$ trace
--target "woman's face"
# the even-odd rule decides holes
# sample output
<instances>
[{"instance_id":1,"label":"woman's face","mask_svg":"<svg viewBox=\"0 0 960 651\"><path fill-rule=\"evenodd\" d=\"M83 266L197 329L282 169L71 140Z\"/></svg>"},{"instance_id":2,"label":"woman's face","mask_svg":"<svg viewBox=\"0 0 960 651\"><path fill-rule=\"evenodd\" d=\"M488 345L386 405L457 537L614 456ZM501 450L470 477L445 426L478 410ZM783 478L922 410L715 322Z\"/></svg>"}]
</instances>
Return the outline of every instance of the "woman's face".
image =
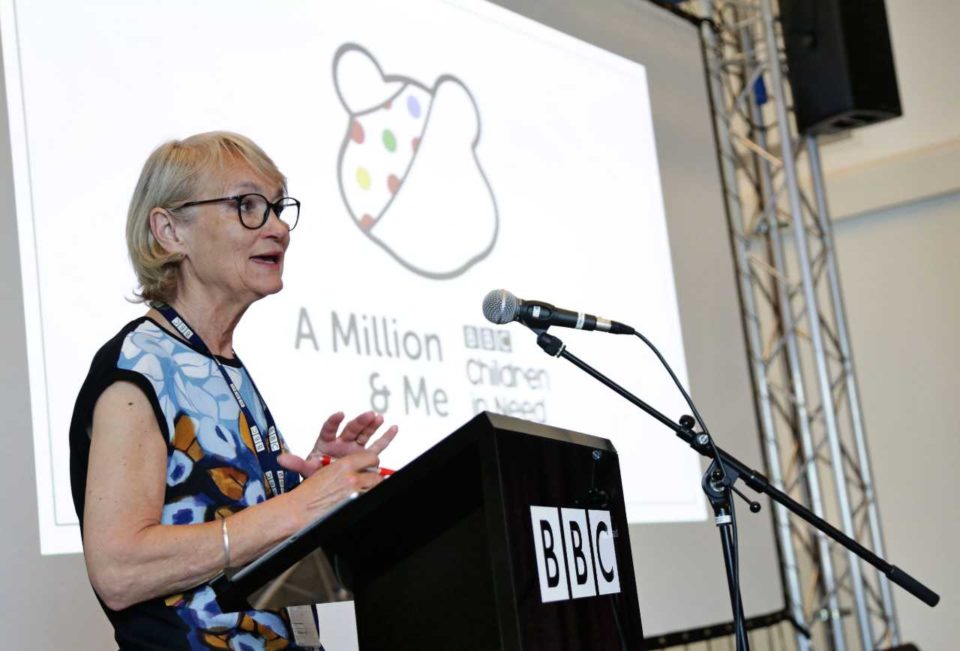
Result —
<instances>
[{"instance_id":1,"label":"woman's face","mask_svg":"<svg viewBox=\"0 0 960 651\"><path fill-rule=\"evenodd\" d=\"M181 268L188 286L192 284L203 292L234 303L249 303L279 291L283 287L282 278L284 255L290 240L289 228L271 210L265 224L254 231L243 226L238 217L237 203L232 200L189 208L191 215L182 228L185 256ZM206 200L252 193L262 194L272 202L284 195L282 187L270 181L245 164L236 163L204 185L194 200Z\"/></svg>"}]
</instances>

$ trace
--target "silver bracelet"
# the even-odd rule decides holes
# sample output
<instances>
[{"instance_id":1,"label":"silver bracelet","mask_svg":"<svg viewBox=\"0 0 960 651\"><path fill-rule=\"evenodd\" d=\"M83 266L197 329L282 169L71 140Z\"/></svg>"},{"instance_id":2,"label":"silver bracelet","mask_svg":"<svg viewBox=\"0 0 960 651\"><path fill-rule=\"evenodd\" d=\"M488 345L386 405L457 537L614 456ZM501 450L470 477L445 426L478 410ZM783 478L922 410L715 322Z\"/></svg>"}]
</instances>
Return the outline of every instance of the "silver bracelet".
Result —
<instances>
[{"instance_id":1,"label":"silver bracelet","mask_svg":"<svg viewBox=\"0 0 960 651\"><path fill-rule=\"evenodd\" d=\"M224 570L225 572L230 569L230 543L227 525L227 517L223 517L221 520L221 528L223 541L224 561Z\"/></svg>"}]
</instances>

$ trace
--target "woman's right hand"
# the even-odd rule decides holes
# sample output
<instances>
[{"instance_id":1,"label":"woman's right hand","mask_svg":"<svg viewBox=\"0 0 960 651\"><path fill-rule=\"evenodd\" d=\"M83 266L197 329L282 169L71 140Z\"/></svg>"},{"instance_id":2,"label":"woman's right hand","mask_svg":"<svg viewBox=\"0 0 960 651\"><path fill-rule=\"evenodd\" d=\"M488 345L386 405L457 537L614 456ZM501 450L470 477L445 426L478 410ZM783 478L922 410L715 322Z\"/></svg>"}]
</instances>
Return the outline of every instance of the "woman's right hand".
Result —
<instances>
[{"instance_id":1,"label":"woman's right hand","mask_svg":"<svg viewBox=\"0 0 960 651\"><path fill-rule=\"evenodd\" d=\"M355 493L369 490L384 480L377 471L379 464L379 455L371 450L363 450L343 457L322 468L305 479L289 494L302 528L318 519Z\"/></svg>"}]
</instances>

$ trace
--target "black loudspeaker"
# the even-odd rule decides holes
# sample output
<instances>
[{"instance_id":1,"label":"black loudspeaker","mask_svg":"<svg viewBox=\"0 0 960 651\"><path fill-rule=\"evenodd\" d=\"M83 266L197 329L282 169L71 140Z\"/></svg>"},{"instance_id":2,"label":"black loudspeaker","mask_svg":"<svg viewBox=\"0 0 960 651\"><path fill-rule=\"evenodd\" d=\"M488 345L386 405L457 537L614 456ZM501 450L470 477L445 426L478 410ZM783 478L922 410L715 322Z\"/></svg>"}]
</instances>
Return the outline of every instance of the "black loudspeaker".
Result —
<instances>
[{"instance_id":1,"label":"black loudspeaker","mask_svg":"<svg viewBox=\"0 0 960 651\"><path fill-rule=\"evenodd\" d=\"M900 99L884 0L780 0L780 17L782 25L798 130L805 135L833 133L875 123L902 115Z\"/></svg>"}]
</instances>

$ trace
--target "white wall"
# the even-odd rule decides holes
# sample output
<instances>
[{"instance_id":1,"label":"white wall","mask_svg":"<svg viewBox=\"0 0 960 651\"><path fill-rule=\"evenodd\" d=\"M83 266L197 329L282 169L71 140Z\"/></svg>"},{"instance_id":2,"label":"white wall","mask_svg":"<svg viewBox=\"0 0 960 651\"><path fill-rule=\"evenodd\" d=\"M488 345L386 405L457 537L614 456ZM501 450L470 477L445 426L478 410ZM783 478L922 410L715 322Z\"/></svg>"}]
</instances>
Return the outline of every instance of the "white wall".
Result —
<instances>
[{"instance_id":1,"label":"white wall","mask_svg":"<svg viewBox=\"0 0 960 651\"><path fill-rule=\"evenodd\" d=\"M942 603L932 610L895 586L895 599L904 640L915 642L924 651L957 648L960 632L955 603L960 596L960 569L955 552L960 534L956 463L960 461L960 382L956 373L960 365L960 203L960 75L955 64L960 5L953 0L886 0L904 117L852 132L846 138L821 146L828 199L835 222L836 249L848 317L888 559L941 593Z\"/></svg>"},{"instance_id":2,"label":"white wall","mask_svg":"<svg viewBox=\"0 0 960 651\"><path fill-rule=\"evenodd\" d=\"M960 233L960 193L845 220L835 225L835 237L861 394L888 559L940 593L943 602L933 610L895 586L895 598L904 639L913 641L924 651L958 648L960 620L955 606L960 595L960 566L955 557L960 536L957 465L960 460L960 381L957 374L960 367Z\"/></svg>"}]
</instances>

